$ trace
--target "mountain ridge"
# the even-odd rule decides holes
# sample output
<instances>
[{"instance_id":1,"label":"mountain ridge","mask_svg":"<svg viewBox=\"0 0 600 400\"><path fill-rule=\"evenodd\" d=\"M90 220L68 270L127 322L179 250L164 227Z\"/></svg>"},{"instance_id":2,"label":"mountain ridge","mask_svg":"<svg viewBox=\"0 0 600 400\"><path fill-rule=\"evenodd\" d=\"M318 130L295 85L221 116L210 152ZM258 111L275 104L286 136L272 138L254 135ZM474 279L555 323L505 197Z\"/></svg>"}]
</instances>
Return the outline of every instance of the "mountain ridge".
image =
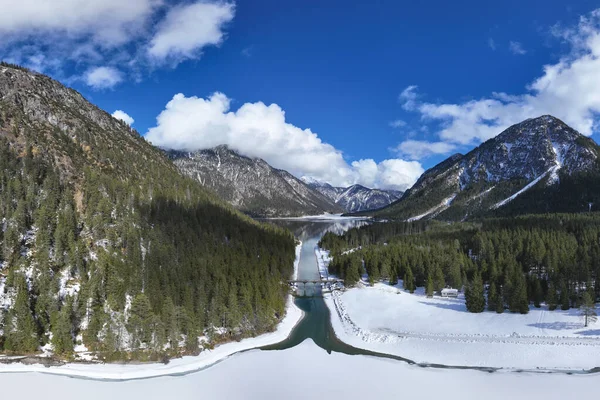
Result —
<instances>
[{"instance_id":1,"label":"mountain ridge","mask_svg":"<svg viewBox=\"0 0 600 400\"><path fill-rule=\"evenodd\" d=\"M402 196L403 192L394 190L372 189L359 184L355 184L348 187L335 187L330 184L304 178L302 179L311 187L317 190L337 204L343 207L348 213L379 209L386 206L397 200Z\"/></svg>"},{"instance_id":2,"label":"mountain ridge","mask_svg":"<svg viewBox=\"0 0 600 400\"><path fill-rule=\"evenodd\" d=\"M320 193L310 188L303 182L286 171L272 167L264 159L247 157L225 145L221 145L214 148L188 152L167 150L168 155L181 172L216 192L218 196L242 211L252 216L261 217L292 217L306 215L316 215L326 213L340 213L344 210L332 202Z\"/></svg>"},{"instance_id":3,"label":"mountain ridge","mask_svg":"<svg viewBox=\"0 0 600 400\"><path fill-rule=\"evenodd\" d=\"M410 220L429 218L460 220L486 215L505 214L508 210L527 209L534 211L524 203L535 191L545 191L554 204L541 207L546 213L556 209L572 210L576 208L561 206L553 191L560 191L561 179L573 179L597 170L600 148L593 140L582 135L555 117L544 115L537 118L532 118L512 126L463 155L456 154L427 170L399 200L372 215L384 218L396 218ZM596 195L589 194L595 200ZM580 204L581 211L585 211Z\"/></svg>"}]
</instances>

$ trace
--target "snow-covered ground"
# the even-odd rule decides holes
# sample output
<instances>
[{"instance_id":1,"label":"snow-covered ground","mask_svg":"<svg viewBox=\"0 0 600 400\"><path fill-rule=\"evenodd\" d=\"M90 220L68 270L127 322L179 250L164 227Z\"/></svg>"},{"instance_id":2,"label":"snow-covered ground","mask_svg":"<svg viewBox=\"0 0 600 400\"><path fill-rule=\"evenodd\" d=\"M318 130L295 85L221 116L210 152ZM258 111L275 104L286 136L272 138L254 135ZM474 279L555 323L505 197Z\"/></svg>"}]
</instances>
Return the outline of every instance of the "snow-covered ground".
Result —
<instances>
[{"instance_id":1,"label":"snow-covered ground","mask_svg":"<svg viewBox=\"0 0 600 400\"><path fill-rule=\"evenodd\" d=\"M97 399L199 399L279 399L298 400L312 397L342 399L378 399L421 398L475 400L537 399L558 400L573 398L588 398L598 390L598 375L576 375L498 372L490 373L475 371L432 369L422 368L391 360L364 356L352 356L334 352L330 354L318 347L310 339L295 347L282 351L263 351L255 350L238 354L211 368L195 374L122 382L89 381L45 374L0 374L0 387L5 398L36 398L48 400Z\"/></svg>"},{"instance_id":2,"label":"snow-covered ground","mask_svg":"<svg viewBox=\"0 0 600 400\"><path fill-rule=\"evenodd\" d=\"M86 378L114 380L124 380L157 377L167 375L181 374L202 369L221 361L235 353L280 342L287 338L297 323L301 320L303 313L294 303L291 294L287 302L286 315L275 331L252 338L245 339L239 342L232 342L217 346L214 350L204 350L197 356L188 356L172 360L167 364L154 363L134 365L104 364L79 364L75 363L57 367L45 367L41 365L26 365L18 363L12 364L0 364L0 383L13 374L5 373L28 372L39 372L56 375L62 375ZM300 259L300 251L302 244L300 243L296 249L296 259L294 263L294 276L297 276Z\"/></svg>"},{"instance_id":3,"label":"snow-covered ground","mask_svg":"<svg viewBox=\"0 0 600 400\"><path fill-rule=\"evenodd\" d=\"M467 312L463 298L426 298L421 287L414 295L403 291L401 281L397 288L379 282L373 287L363 284L344 292L336 291L326 295L325 301L331 311L333 326L337 336L342 340L356 347L404 357L420 363L435 363L449 365L558 370L575 369L588 369L600 366L600 322L585 328L578 309L548 311L546 307L538 309L532 307L530 313L525 315L509 313L499 314L488 312L477 314ZM326 261L328 257L317 249L317 258Z\"/></svg>"}]
</instances>

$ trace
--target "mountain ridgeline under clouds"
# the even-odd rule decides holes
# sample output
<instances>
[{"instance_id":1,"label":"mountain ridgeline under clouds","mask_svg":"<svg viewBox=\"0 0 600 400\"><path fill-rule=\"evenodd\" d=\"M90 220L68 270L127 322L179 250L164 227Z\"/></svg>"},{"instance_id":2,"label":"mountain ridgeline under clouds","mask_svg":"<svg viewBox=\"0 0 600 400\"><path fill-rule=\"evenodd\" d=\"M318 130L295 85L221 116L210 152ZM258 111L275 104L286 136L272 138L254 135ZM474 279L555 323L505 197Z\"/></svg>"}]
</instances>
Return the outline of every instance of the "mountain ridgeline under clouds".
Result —
<instances>
[{"instance_id":1,"label":"mountain ridgeline under clouds","mask_svg":"<svg viewBox=\"0 0 600 400\"><path fill-rule=\"evenodd\" d=\"M223 145L215 148L191 152L171 151L167 153L181 172L195 179L205 186L215 191L217 195L243 212L256 217L287 217L359 211L380 208L399 198L401 192L370 189L357 185L346 188L333 187L324 183L319 183L312 180L301 180L286 171L274 168L260 158L252 158L244 156Z\"/></svg>"},{"instance_id":2,"label":"mountain ridgeline under clouds","mask_svg":"<svg viewBox=\"0 0 600 400\"><path fill-rule=\"evenodd\" d=\"M371 189L357 184L346 188L340 187L334 187L326 183L319 182L311 179L304 179L308 186L316 190L343 208L347 212L358 212L368 210L374 210L384 207L397 200L402 196L403 192L392 190Z\"/></svg>"},{"instance_id":3,"label":"mountain ridgeline under clouds","mask_svg":"<svg viewBox=\"0 0 600 400\"><path fill-rule=\"evenodd\" d=\"M152 146L130 127L89 103L81 95L46 76L7 64L0 64L0 208L2 219L0 234L0 351L11 354L36 353L43 346L58 355L71 356L77 341L103 359L156 359L199 351L199 336L214 337L214 328L223 335L219 340L232 340L273 329L284 313L288 289L282 283L293 273L294 239L289 232L255 222L232 208L193 180L183 176L162 151Z\"/></svg>"},{"instance_id":4,"label":"mountain ridgeline under clouds","mask_svg":"<svg viewBox=\"0 0 600 400\"><path fill-rule=\"evenodd\" d=\"M507 129L496 137L489 140L465 155L456 154L427 171L418 180L398 201L382 209L369 214L379 218L413 220L437 218L443 220L463 220L486 216L509 216L528 213L563 212L583 212L599 210L600 204L600 147L591 139L580 134L556 118L548 115L526 120Z\"/></svg>"},{"instance_id":5,"label":"mountain ridgeline under clouds","mask_svg":"<svg viewBox=\"0 0 600 400\"><path fill-rule=\"evenodd\" d=\"M212 149L189 152L169 151L168 155L181 172L216 192L218 196L243 212L253 216L262 217L286 217L308 215L316 215L326 213L340 213L345 210L317 191L310 188L303 182L284 170L275 169L262 159L246 157L223 145Z\"/></svg>"}]
</instances>

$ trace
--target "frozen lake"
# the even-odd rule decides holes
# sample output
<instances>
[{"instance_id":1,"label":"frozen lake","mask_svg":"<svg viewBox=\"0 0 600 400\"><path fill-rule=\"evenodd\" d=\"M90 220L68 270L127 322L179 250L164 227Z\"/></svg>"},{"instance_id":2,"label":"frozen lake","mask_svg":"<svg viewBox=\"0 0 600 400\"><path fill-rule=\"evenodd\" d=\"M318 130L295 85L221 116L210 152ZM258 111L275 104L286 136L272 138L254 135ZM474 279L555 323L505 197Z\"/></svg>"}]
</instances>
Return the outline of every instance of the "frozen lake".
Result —
<instances>
[{"instance_id":1,"label":"frozen lake","mask_svg":"<svg viewBox=\"0 0 600 400\"><path fill-rule=\"evenodd\" d=\"M397 361L365 356L353 356L334 352L330 354L308 340L297 346L283 351L267 351L255 350L235 355L212 367L200 372L178 377L166 377L120 382L93 381L36 373L0 374L1 398L81 400L102 399L290 399L325 398L355 399L362 398L393 399L409 396L454 399L522 399L541 398L545 399L586 398L597 390L598 375L578 375L519 373L491 373L469 370L447 370L422 368Z\"/></svg>"}]
</instances>

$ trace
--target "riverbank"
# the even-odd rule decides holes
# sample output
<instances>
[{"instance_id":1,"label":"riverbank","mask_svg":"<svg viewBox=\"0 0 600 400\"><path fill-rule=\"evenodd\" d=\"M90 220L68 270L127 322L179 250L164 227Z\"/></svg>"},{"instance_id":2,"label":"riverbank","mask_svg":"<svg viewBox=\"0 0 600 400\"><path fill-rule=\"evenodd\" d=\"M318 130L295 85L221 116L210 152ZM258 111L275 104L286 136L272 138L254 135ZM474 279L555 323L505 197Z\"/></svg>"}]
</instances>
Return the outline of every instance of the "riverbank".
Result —
<instances>
[{"instance_id":1,"label":"riverbank","mask_svg":"<svg viewBox=\"0 0 600 400\"><path fill-rule=\"evenodd\" d=\"M288 295L285 317L278 325L275 331L252 338L243 339L239 342L231 342L217 346L212 350L204 350L197 356L185 356L181 358L173 359L167 364L157 363L152 363L132 365L122 364L98 364L68 363L64 365L47 367L40 364L29 365L18 363L0 365L0 374L5 373L37 372L41 373L91 379L115 381L150 378L173 375L180 375L204 369L221 361L236 353L277 343L286 339L303 316L303 312L294 303L292 295ZM296 258L294 264L294 280L297 277L302 243L300 242L296 248Z\"/></svg>"},{"instance_id":2,"label":"riverbank","mask_svg":"<svg viewBox=\"0 0 600 400\"><path fill-rule=\"evenodd\" d=\"M561 311L549 311L544 307L539 309L533 308L528 315L488 312L476 314L467 313L463 298L453 299L436 297L427 299L421 287L413 295L403 290L401 281L396 287L380 282L372 287L362 281L356 288L325 294L325 301L331 313L331 322L336 335L342 341L358 348L404 357L418 363L514 369L575 371L600 367L600 323L585 329L577 310ZM327 252L316 248L316 254L320 269L326 268L329 258Z\"/></svg>"}]
</instances>

